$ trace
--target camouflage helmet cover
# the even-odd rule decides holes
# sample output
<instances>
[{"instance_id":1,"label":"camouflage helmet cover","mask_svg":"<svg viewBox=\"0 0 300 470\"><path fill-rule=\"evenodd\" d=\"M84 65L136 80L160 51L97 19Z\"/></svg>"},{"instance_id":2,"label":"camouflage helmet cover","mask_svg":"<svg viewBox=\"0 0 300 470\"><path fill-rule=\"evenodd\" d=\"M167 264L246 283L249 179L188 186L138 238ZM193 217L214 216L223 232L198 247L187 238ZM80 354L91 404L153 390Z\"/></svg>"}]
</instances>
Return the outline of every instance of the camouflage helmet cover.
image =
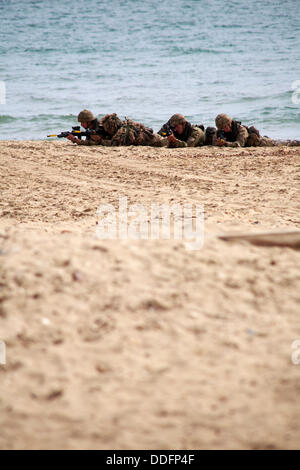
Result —
<instances>
[{"instance_id":1,"label":"camouflage helmet cover","mask_svg":"<svg viewBox=\"0 0 300 470\"><path fill-rule=\"evenodd\" d=\"M223 129L229 125L231 125L232 121L231 117L226 114L219 114L216 118L215 120L216 126L219 129Z\"/></svg>"},{"instance_id":2,"label":"camouflage helmet cover","mask_svg":"<svg viewBox=\"0 0 300 470\"><path fill-rule=\"evenodd\" d=\"M114 114L108 114L104 116L101 120L101 125L103 126L104 130L110 134L115 134L122 124L121 120L119 118L116 113L112 113Z\"/></svg>"},{"instance_id":3,"label":"camouflage helmet cover","mask_svg":"<svg viewBox=\"0 0 300 470\"><path fill-rule=\"evenodd\" d=\"M82 123L83 122L89 122L94 120L95 118L92 112L88 110L84 109L79 113L77 118L78 122Z\"/></svg>"},{"instance_id":4,"label":"camouflage helmet cover","mask_svg":"<svg viewBox=\"0 0 300 470\"><path fill-rule=\"evenodd\" d=\"M175 114L170 118L169 122L172 127L176 127L178 125L187 123L186 122L186 120L184 116L180 114Z\"/></svg>"}]
</instances>

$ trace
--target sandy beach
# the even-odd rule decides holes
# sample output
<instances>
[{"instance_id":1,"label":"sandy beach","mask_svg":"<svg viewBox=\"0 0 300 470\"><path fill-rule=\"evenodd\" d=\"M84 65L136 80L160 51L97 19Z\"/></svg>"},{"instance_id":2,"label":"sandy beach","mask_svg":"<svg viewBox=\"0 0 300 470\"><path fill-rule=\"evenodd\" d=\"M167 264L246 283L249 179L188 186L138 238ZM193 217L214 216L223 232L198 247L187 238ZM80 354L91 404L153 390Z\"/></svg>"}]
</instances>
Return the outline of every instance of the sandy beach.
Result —
<instances>
[{"instance_id":1,"label":"sandy beach","mask_svg":"<svg viewBox=\"0 0 300 470\"><path fill-rule=\"evenodd\" d=\"M300 337L300 249L288 246L257 246L245 240L226 241L218 237L225 234L300 230L300 147L225 149L214 148L160 149L145 147L77 147L65 141L2 141L0 156L0 339L6 343L6 365L0 365L0 449L300 449L300 366L292 363L292 343ZM191 252L181 240L100 240L96 234L98 205L108 203L117 206L120 196L127 196L129 204L203 204L205 214L205 237L203 249Z\"/></svg>"}]
</instances>

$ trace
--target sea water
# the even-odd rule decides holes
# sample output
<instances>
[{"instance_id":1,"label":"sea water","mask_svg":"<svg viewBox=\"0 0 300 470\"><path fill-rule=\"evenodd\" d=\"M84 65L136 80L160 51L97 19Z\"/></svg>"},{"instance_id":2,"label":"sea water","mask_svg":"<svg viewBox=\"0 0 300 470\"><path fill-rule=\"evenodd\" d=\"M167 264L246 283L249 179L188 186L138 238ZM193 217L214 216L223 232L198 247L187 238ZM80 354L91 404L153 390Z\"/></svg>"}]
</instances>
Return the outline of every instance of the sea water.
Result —
<instances>
[{"instance_id":1,"label":"sea water","mask_svg":"<svg viewBox=\"0 0 300 470\"><path fill-rule=\"evenodd\" d=\"M60 0L42 1L0 0L0 139L44 139L47 134L69 130L76 122L77 113L84 108L90 109L99 117L115 111L122 118L126 116L144 123L156 130L175 113L182 113L193 123L213 126L216 114L224 112L249 125L253 124L265 135L281 138L300 138L300 0L228 1L190 0L97 0L64 2Z\"/></svg>"}]
</instances>

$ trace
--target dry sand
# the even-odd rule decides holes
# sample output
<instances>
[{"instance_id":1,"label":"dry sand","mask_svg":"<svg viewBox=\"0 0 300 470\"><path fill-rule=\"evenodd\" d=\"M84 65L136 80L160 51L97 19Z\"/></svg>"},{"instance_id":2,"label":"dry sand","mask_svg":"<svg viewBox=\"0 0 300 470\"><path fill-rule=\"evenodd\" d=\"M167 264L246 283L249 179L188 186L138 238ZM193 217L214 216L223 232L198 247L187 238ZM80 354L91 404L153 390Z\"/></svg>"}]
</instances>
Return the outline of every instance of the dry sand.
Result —
<instances>
[{"instance_id":1,"label":"dry sand","mask_svg":"<svg viewBox=\"0 0 300 470\"><path fill-rule=\"evenodd\" d=\"M300 448L300 367L292 363L292 342L300 337L300 251L286 246L255 246L246 242L230 242L219 239L218 235L226 233L300 229L300 203L299 188L300 148L225 149L209 148L171 150L136 147L110 149L75 147L68 142L28 142L1 142L0 261L0 338L6 342L7 365L0 365L0 448L5 449L187 449L220 448L255 449ZM205 207L205 245L200 251L188 251L182 241L100 240L96 237L97 206L102 203L118 204L119 196L127 196L129 203L200 203Z\"/></svg>"}]
</instances>

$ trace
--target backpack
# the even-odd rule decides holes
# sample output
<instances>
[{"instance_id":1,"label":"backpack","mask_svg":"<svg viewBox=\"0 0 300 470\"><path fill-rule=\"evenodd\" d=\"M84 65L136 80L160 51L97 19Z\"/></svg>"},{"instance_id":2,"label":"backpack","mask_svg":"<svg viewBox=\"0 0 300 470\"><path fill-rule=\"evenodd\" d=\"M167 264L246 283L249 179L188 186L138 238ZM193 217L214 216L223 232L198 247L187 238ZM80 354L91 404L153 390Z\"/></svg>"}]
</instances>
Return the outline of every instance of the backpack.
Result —
<instances>
[{"instance_id":1,"label":"backpack","mask_svg":"<svg viewBox=\"0 0 300 470\"><path fill-rule=\"evenodd\" d=\"M244 126L247 129L248 133L248 137L245 144L246 147L254 147L259 146L261 138L259 131L253 126L250 127Z\"/></svg>"},{"instance_id":2,"label":"backpack","mask_svg":"<svg viewBox=\"0 0 300 470\"><path fill-rule=\"evenodd\" d=\"M136 145L140 145L144 143L146 139L150 140L153 139L153 130L144 126L142 123L135 122L130 119L126 118L122 123L122 125L115 135L114 134L112 145L119 145L125 146Z\"/></svg>"}]
</instances>

